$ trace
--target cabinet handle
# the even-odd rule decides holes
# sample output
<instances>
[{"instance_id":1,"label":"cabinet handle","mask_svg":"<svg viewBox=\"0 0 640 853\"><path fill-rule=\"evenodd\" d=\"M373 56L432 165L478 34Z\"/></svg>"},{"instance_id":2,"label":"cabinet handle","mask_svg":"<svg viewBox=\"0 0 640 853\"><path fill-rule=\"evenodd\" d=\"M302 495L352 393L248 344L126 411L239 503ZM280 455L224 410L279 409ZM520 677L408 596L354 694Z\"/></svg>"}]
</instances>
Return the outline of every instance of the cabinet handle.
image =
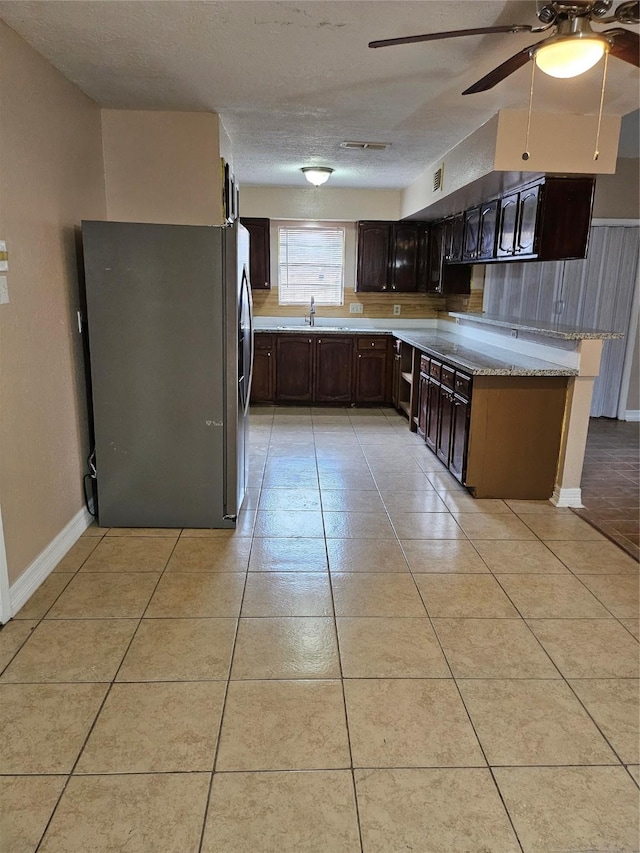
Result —
<instances>
[{"instance_id":1,"label":"cabinet handle","mask_svg":"<svg viewBox=\"0 0 640 853\"><path fill-rule=\"evenodd\" d=\"M371 346L373 347L375 346L375 342L371 342Z\"/></svg>"},{"instance_id":2,"label":"cabinet handle","mask_svg":"<svg viewBox=\"0 0 640 853\"><path fill-rule=\"evenodd\" d=\"M310 344L312 343L312 339L308 339L308 343Z\"/></svg>"},{"instance_id":3,"label":"cabinet handle","mask_svg":"<svg viewBox=\"0 0 640 853\"><path fill-rule=\"evenodd\" d=\"M265 281L264 283L264 287L267 288L269 288L269 282Z\"/></svg>"},{"instance_id":4,"label":"cabinet handle","mask_svg":"<svg viewBox=\"0 0 640 853\"><path fill-rule=\"evenodd\" d=\"M267 355L269 357L271 357L271 352L268 352Z\"/></svg>"},{"instance_id":5,"label":"cabinet handle","mask_svg":"<svg viewBox=\"0 0 640 853\"><path fill-rule=\"evenodd\" d=\"M358 356L359 360L360 358L361 360L362 356L360 353Z\"/></svg>"}]
</instances>

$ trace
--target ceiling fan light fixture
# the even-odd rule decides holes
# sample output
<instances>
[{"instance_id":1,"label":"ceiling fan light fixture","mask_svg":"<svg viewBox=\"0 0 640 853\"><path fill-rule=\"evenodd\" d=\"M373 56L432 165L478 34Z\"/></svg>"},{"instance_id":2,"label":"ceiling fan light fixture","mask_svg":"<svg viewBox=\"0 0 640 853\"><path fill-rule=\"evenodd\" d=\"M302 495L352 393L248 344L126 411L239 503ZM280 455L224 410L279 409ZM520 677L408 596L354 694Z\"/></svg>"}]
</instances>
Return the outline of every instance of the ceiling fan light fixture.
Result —
<instances>
[{"instance_id":1,"label":"ceiling fan light fixture","mask_svg":"<svg viewBox=\"0 0 640 853\"><path fill-rule=\"evenodd\" d=\"M307 180L316 187L320 186L327 182L334 170L328 167L303 167L301 170Z\"/></svg>"},{"instance_id":2,"label":"ceiling fan light fixture","mask_svg":"<svg viewBox=\"0 0 640 853\"><path fill-rule=\"evenodd\" d=\"M540 46L535 53L535 63L540 70L549 75L558 78L570 78L578 76L588 70L599 62L610 47L609 42L604 38L596 34L583 36L576 34L568 37L551 38Z\"/></svg>"}]
</instances>

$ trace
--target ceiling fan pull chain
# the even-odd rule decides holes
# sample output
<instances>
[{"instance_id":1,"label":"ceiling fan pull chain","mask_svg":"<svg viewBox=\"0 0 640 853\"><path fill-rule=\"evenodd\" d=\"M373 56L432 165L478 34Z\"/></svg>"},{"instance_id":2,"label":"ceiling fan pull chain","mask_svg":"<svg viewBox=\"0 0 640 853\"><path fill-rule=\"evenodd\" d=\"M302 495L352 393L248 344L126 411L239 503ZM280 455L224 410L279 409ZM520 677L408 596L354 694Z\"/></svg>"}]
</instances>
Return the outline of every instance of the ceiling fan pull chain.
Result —
<instances>
[{"instance_id":1,"label":"ceiling fan pull chain","mask_svg":"<svg viewBox=\"0 0 640 853\"><path fill-rule=\"evenodd\" d=\"M527 122L525 146L525 150L522 155L522 159L526 161L530 158L529 148L529 141L532 110L532 106L534 86L534 80L536 63L532 61L531 79L529 99Z\"/></svg>"},{"instance_id":2,"label":"ceiling fan pull chain","mask_svg":"<svg viewBox=\"0 0 640 853\"><path fill-rule=\"evenodd\" d=\"M595 149L593 158L596 162L599 157L599 142L601 126L605 88L608 64L608 51L605 52L604 61L602 85L601 91L596 138Z\"/></svg>"}]
</instances>

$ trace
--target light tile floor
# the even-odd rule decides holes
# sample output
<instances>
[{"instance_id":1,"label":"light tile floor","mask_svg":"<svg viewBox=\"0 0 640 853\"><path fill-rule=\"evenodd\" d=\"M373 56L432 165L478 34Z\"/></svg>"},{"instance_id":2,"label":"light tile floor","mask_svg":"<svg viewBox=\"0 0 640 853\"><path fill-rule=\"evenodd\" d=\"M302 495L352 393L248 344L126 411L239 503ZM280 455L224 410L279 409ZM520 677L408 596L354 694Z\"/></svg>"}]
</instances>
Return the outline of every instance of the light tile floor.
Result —
<instances>
[{"instance_id":1,"label":"light tile floor","mask_svg":"<svg viewBox=\"0 0 640 853\"><path fill-rule=\"evenodd\" d=\"M84 853L123 850L133 853L506 853L638 852L638 650L638 564L574 514L542 502L473 501L392 410L260 409L252 411L251 488L237 531L89 529L0 636L0 850L4 853Z\"/></svg>"}]
</instances>

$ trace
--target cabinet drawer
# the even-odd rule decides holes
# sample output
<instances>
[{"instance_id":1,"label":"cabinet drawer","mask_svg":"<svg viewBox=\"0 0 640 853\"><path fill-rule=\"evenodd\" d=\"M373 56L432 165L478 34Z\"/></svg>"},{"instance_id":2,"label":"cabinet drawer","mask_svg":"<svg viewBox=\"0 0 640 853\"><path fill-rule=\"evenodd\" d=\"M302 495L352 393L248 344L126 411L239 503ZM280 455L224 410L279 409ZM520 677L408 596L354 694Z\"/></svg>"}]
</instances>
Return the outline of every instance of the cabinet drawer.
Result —
<instances>
[{"instance_id":1,"label":"cabinet drawer","mask_svg":"<svg viewBox=\"0 0 640 853\"><path fill-rule=\"evenodd\" d=\"M420 360L420 372L427 374L429 373L430 359L427 355L421 355Z\"/></svg>"},{"instance_id":2,"label":"cabinet drawer","mask_svg":"<svg viewBox=\"0 0 640 853\"><path fill-rule=\"evenodd\" d=\"M387 350L387 338L384 336L374 336L372 337L358 337L357 342L357 350Z\"/></svg>"},{"instance_id":3,"label":"cabinet drawer","mask_svg":"<svg viewBox=\"0 0 640 853\"><path fill-rule=\"evenodd\" d=\"M441 363L431 358L429 370L429 375L435 379L439 381L440 377Z\"/></svg>"},{"instance_id":4,"label":"cabinet drawer","mask_svg":"<svg viewBox=\"0 0 640 853\"><path fill-rule=\"evenodd\" d=\"M454 377L455 371L451 368L445 365L442 365L441 372L441 381L443 386L453 391L454 385Z\"/></svg>"},{"instance_id":5,"label":"cabinet drawer","mask_svg":"<svg viewBox=\"0 0 640 853\"><path fill-rule=\"evenodd\" d=\"M467 399L468 400L470 396L471 378L463 374L456 372L454 389L457 394Z\"/></svg>"},{"instance_id":6,"label":"cabinet drawer","mask_svg":"<svg viewBox=\"0 0 640 853\"><path fill-rule=\"evenodd\" d=\"M271 334L255 333L254 338L254 345L256 350L262 350L273 349L274 344L273 335Z\"/></svg>"}]
</instances>

